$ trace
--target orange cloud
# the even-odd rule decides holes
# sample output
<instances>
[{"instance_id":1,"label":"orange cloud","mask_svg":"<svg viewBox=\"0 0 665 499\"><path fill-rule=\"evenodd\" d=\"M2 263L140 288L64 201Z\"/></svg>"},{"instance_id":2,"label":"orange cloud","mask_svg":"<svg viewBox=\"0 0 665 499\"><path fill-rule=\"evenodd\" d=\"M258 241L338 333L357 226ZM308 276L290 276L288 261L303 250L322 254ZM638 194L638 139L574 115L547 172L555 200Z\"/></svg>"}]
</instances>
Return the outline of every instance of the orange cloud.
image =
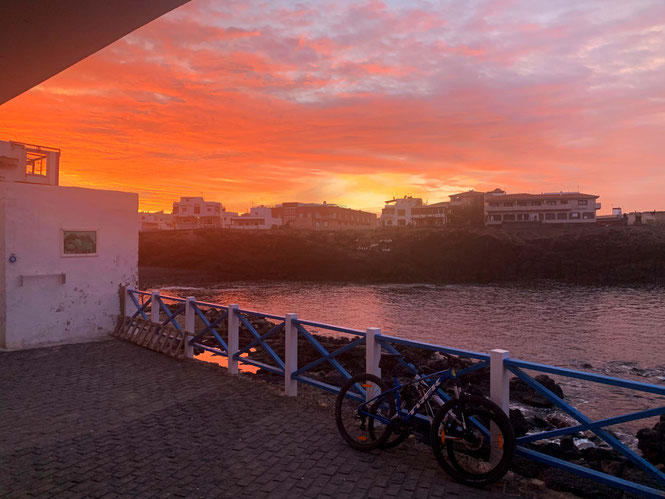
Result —
<instances>
[{"instance_id":1,"label":"orange cloud","mask_svg":"<svg viewBox=\"0 0 665 499\"><path fill-rule=\"evenodd\" d=\"M61 183L140 192L141 209L167 209L179 195L200 194L242 211L252 203L271 203L289 200L338 202L365 209L380 209L382 200L409 193L437 202L456 190L502 187L511 191L585 190L599 194L606 207L621 203L625 209L664 209L665 168L660 136L665 120L665 95L661 84L665 63L665 35L662 3L645 1L643 7L618 7L615 13L587 1L560 13L543 0L533 3L509 2L501 10L468 6L453 12L428 10L426 3L402 10L387 2L334 2L324 8L280 2L265 4L230 1L224 4L195 0L0 107L0 137L62 147Z\"/></svg>"}]
</instances>

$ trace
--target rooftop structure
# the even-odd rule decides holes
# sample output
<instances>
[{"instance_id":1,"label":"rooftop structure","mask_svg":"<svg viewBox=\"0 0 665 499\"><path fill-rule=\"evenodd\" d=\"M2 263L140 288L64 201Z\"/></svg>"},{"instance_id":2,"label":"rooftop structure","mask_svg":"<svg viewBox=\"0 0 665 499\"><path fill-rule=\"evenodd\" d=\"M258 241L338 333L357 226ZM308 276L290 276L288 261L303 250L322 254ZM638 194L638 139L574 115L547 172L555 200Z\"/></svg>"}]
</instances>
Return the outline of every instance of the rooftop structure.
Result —
<instances>
[{"instance_id":1,"label":"rooftop structure","mask_svg":"<svg viewBox=\"0 0 665 499\"><path fill-rule=\"evenodd\" d=\"M59 167L60 149L12 141L8 142L0 141L0 181L21 182L50 185L59 186Z\"/></svg>"},{"instance_id":2,"label":"rooftop structure","mask_svg":"<svg viewBox=\"0 0 665 499\"><path fill-rule=\"evenodd\" d=\"M600 196L575 192L560 192L535 194L526 193L508 194L489 194L485 196L485 223L489 226L518 223L567 224L596 223L596 211L601 208L601 204L595 201Z\"/></svg>"},{"instance_id":3,"label":"rooftop structure","mask_svg":"<svg viewBox=\"0 0 665 499\"><path fill-rule=\"evenodd\" d=\"M423 202L421 198L415 198L411 196L405 196L402 198L395 198L385 201L385 206L382 210L379 220L380 226L405 226L413 224L412 215L413 208L423 206Z\"/></svg>"},{"instance_id":4,"label":"rooftop structure","mask_svg":"<svg viewBox=\"0 0 665 499\"><path fill-rule=\"evenodd\" d=\"M181 197L180 200L173 203L173 228L178 229L217 228L229 228L231 225L231 219L238 214L234 212L226 212L221 202L217 202L205 201L203 197Z\"/></svg>"}]
</instances>

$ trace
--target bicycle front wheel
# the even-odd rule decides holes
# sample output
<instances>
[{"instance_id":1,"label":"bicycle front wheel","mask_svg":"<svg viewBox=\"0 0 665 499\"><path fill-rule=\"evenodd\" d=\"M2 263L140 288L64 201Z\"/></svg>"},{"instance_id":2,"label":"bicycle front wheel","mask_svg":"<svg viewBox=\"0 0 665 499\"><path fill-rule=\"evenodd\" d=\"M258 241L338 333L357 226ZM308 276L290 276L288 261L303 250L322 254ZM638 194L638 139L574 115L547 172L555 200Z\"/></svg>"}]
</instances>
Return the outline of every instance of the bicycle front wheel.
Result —
<instances>
[{"instance_id":1,"label":"bicycle front wheel","mask_svg":"<svg viewBox=\"0 0 665 499\"><path fill-rule=\"evenodd\" d=\"M450 400L440 409L433 421L431 430L432 448L439 464L452 478L467 485L480 486L492 483L503 477L508 470L515 452L516 443L513 428L507 416L495 403L482 397L464 396L463 398Z\"/></svg>"},{"instance_id":2,"label":"bicycle front wheel","mask_svg":"<svg viewBox=\"0 0 665 499\"><path fill-rule=\"evenodd\" d=\"M376 397L387 389L385 384L378 376L367 373L351 377L342 387L337 398L335 408L335 417L338 429L342 437L352 448L362 451L370 451L382 445L390 435L390 425L385 422L395 413L395 403L391 397L380 397L380 405L376 405Z\"/></svg>"}]
</instances>

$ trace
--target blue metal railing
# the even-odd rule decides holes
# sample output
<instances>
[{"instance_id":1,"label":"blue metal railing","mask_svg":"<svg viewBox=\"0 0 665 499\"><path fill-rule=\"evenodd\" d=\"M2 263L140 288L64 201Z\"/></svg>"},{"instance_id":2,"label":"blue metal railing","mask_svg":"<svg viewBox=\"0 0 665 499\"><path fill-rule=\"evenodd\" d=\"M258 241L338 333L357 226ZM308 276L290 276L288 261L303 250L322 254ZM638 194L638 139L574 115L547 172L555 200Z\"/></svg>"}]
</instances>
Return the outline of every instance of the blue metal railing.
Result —
<instances>
[{"instance_id":1,"label":"blue metal railing","mask_svg":"<svg viewBox=\"0 0 665 499\"><path fill-rule=\"evenodd\" d=\"M296 319L293 322L298 332L322 357L293 372L291 378L303 383L331 392L338 393L341 387L329 384L312 378L303 374L324 363L327 362L346 380L352 377L348 370L342 366L337 357L344 353L349 351L356 347L365 343L366 332L349 328L345 328L328 324L311 321L301 320ZM314 327L318 330L329 331L351 335L355 337L351 342L331 352L326 349L304 326Z\"/></svg>"},{"instance_id":2,"label":"blue metal railing","mask_svg":"<svg viewBox=\"0 0 665 499\"><path fill-rule=\"evenodd\" d=\"M513 359L506 359L503 364L516 376L563 411L575 419L580 424L564 428L524 436L517 439L518 446L517 450L518 454L545 464L550 465L581 476L637 494L649 497L665 497L665 490L660 490L565 461L524 446L533 442L577 433L582 430L592 431L612 448L626 458L652 478L661 486L665 488L665 474L648 461L633 451L604 428L611 425L648 418L665 413L665 406L639 411L629 414L593 421L579 410L552 392L523 370L529 370L589 381L597 383L665 396L665 386L661 386L575 370Z\"/></svg>"},{"instance_id":3,"label":"blue metal railing","mask_svg":"<svg viewBox=\"0 0 665 499\"><path fill-rule=\"evenodd\" d=\"M658 498L665 498L665 474L604 429L612 425L654 417L665 413L665 406L647 409L623 415L610 417L594 421L545 387L525 371L536 371L665 397L665 386L651 384L620 378L515 359L505 358L502 366L537 392L552 402L555 406L575 419L578 425L526 435L517 439L519 455L637 495ZM573 434L586 430L591 431L651 478L651 486L614 476L548 455L528 446L535 442ZM229 345L217 330L224 321L229 319L230 308L219 304L155 295L142 291L128 290L128 295L136 309L131 318L149 319L146 311L153 306L154 297L165 317L161 324L171 324L181 331L181 327L176 319L187 312L187 302L191 307L190 312L203 323L203 328L198 332L189 331L193 336L189 341L189 345L223 356L229 356ZM344 379L349 379L352 375L339 361L339 356L367 343L367 335L364 331L294 318L291 322L297 333L321 356L302 367L292 370L289 378L333 393L338 393L341 388L305 375L326 362ZM268 343L269 339L275 340L275 336L286 331L286 316L236 308L232 313L237 317L239 328L243 328L251 334L251 341L233 353L231 357L239 363L248 364L288 378L285 362ZM414 341L394 336L377 334L374 338L385 352L400 353L398 347L422 349L476 361L457 371L457 377L490 366L490 355L480 352ZM352 337L350 342L331 352L313 335L312 331L341 333ZM260 331L249 321L250 316L276 321L267 331ZM271 365L249 358L249 354L261 347L275 364ZM415 367L399 358L403 366L417 374ZM172 311L163 300L171 301L179 305ZM215 317L206 316L205 309L219 311ZM440 390L440 395L447 399L447 394ZM205 335L207 344L201 342Z\"/></svg>"}]
</instances>

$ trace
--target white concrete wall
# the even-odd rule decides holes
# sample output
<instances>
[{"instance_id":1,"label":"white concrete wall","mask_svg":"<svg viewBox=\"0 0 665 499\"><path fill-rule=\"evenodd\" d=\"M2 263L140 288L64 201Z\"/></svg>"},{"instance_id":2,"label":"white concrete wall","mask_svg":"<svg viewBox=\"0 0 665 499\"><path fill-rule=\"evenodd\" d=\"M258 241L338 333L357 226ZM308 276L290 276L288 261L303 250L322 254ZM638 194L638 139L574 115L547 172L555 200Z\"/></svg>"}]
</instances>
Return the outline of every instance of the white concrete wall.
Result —
<instances>
[{"instance_id":1,"label":"white concrete wall","mask_svg":"<svg viewBox=\"0 0 665 499\"><path fill-rule=\"evenodd\" d=\"M138 266L138 198L137 194L67 187L58 187L6 182L0 182L0 239L5 243L0 249L2 271L0 313L5 318L0 324L0 347L12 349L44 344L75 341L106 336L113 328L119 309L119 285L137 285ZM62 230L97 230L97 256L62 256ZM8 262L11 254L16 255L16 263Z\"/></svg>"}]
</instances>

